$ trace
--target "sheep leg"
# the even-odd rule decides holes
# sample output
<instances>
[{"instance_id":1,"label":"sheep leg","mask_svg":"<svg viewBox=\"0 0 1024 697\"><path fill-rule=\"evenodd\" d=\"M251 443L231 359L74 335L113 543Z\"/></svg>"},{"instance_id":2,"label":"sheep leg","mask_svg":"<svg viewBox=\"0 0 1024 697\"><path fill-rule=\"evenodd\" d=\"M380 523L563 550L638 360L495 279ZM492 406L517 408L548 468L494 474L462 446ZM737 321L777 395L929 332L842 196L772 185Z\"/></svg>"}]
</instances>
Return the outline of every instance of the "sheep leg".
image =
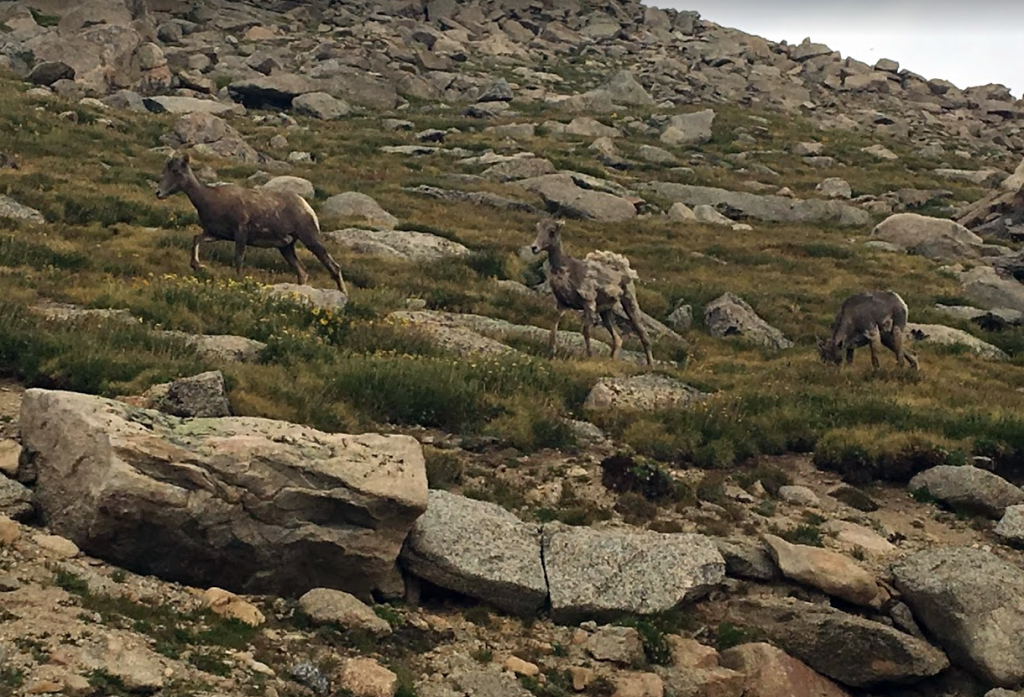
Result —
<instances>
[{"instance_id":1,"label":"sheep leg","mask_svg":"<svg viewBox=\"0 0 1024 697\"><path fill-rule=\"evenodd\" d=\"M854 347L851 346L846 349L846 365L851 366L854 358Z\"/></svg>"},{"instance_id":2,"label":"sheep leg","mask_svg":"<svg viewBox=\"0 0 1024 697\"><path fill-rule=\"evenodd\" d=\"M235 238L234 264L235 270L237 275L241 276L242 272L245 251L247 244L247 237L242 233L238 233Z\"/></svg>"},{"instance_id":3,"label":"sheep leg","mask_svg":"<svg viewBox=\"0 0 1024 697\"><path fill-rule=\"evenodd\" d=\"M308 274L296 254L294 242L278 249L286 261L291 267L298 277L298 284L302 285L306 284L308 278Z\"/></svg>"},{"instance_id":4,"label":"sheep leg","mask_svg":"<svg viewBox=\"0 0 1024 697\"><path fill-rule=\"evenodd\" d=\"M556 344L557 344L558 328L560 321L564 313L564 309L558 309L556 315L555 321L551 331L549 343L549 351L552 358L555 354Z\"/></svg>"},{"instance_id":5,"label":"sheep leg","mask_svg":"<svg viewBox=\"0 0 1024 697\"><path fill-rule=\"evenodd\" d=\"M601 311L600 316L602 323L611 336L613 344L612 343L611 357L613 360L617 358L622 348L622 339L613 320L613 313L611 309Z\"/></svg>"},{"instance_id":6,"label":"sheep leg","mask_svg":"<svg viewBox=\"0 0 1024 697\"><path fill-rule=\"evenodd\" d=\"M206 241L212 241L217 239L208 235L204 232L194 236L192 244L192 249L190 262L190 266L194 271L198 271L204 268L199 259L199 249L201 244Z\"/></svg>"},{"instance_id":7,"label":"sheep leg","mask_svg":"<svg viewBox=\"0 0 1024 697\"><path fill-rule=\"evenodd\" d=\"M896 354L898 367L904 368L904 358L913 370L919 370L919 364L915 353L904 347L903 343L904 339L903 332L898 328L893 328L892 332L882 336L882 343Z\"/></svg>"},{"instance_id":8,"label":"sheep leg","mask_svg":"<svg viewBox=\"0 0 1024 697\"><path fill-rule=\"evenodd\" d=\"M596 313L596 308L590 307L585 307L582 313L583 335L585 343L586 355L589 359L592 355L592 351L590 331L591 327L594 323L594 317Z\"/></svg>"},{"instance_id":9,"label":"sheep leg","mask_svg":"<svg viewBox=\"0 0 1024 697\"><path fill-rule=\"evenodd\" d=\"M327 270L334 281L339 291L347 295L347 286L343 278L340 267L335 261L321 242L312 240L306 243L307 247Z\"/></svg>"},{"instance_id":10,"label":"sheep leg","mask_svg":"<svg viewBox=\"0 0 1024 697\"><path fill-rule=\"evenodd\" d=\"M631 325L636 332L641 342L644 349L646 362L648 367L653 367L653 359L650 341L643 323L641 310L635 296L632 292L628 292L622 298L621 303L630 321Z\"/></svg>"},{"instance_id":11,"label":"sheep leg","mask_svg":"<svg viewBox=\"0 0 1024 697\"><path fill-rule=\"evenodd\" d=\"M879 354L882 347L882 343L879 330L875 327L868 335L872 366L874 370L878 370L880 366Z\"/></svg>"}]
</instances>

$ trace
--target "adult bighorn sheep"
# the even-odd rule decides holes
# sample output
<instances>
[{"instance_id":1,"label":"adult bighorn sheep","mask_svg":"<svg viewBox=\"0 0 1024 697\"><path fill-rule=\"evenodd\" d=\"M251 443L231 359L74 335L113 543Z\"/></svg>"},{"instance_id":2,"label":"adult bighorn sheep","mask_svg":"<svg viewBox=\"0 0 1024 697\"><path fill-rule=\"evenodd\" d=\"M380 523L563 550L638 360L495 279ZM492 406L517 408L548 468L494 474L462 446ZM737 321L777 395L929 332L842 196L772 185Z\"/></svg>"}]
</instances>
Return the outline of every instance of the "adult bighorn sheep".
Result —
<instances>
[{"instance_id":1,"label":"adult bighorn sheep","mask_svg":"<svg viewBox=\"0 0 1024 697\"><path fill-rule=\"evenodd\" d=\"M616 304L620 303L643 346L648 367L653 365L650 343L642 321L642 314L636 296L635 282L639 277L625 256L607 251L590 252L584 259L573 258L564 252L561 240L562 221L545 216L536 226L537 237L531 247L534 254L547 250L550 267L550 285L556 301L557 315L550 337L550 349L553 355L557 342L558 325L565 310L577 310L582 312L583 333L587 356L591 356L590 329L598 317L613 338L611 357L616 359L622 347L622 339L614 323L613 312Z\"/></svg>"},{"instance_id":2,"label":"adult bighorn sheep","mask_svg":"<svg viewBox=\"0 0 1024 697\"><path fill-rule=\"evenodd\" d=\"M880 366L878 355L883 345L896 355L897 365L902 369L905 359L915 371L920 367L915 353L905 348L903 343L908 316L908 306L896 292L872 290L853 295L844 301L833 322L831 338L818 340L819 357L825 362L840 366L844 350L847 365L852 363L855 348L866 345L870 347L873 368L877 370Z\"/></svg>"},{"instance_id":3,"label":"adult bighorn sheep","mask_svg":"<svg viewBox=\"0 0 1024 697\"><path fill-rule=\"evenodd\" d=\"M203 268L198 255L200 244L205 241L230 240L235 242L234 267L240 275L246 246L277 248L297 275L299 284L307 284L308 274L296 255L295 244L299 240L313 253L330 274L341 292L348 292L339 266L327 251L321 240L319 220L311 207L300 195L292 192L265 190L258 191L235 185L209 186L199 181L190 167L189 154L173 155L165 165L156 195L160 200L184 191L196 209L203 232L194 237L190 265L195 271Z\"/></svg>"}]
</instances>

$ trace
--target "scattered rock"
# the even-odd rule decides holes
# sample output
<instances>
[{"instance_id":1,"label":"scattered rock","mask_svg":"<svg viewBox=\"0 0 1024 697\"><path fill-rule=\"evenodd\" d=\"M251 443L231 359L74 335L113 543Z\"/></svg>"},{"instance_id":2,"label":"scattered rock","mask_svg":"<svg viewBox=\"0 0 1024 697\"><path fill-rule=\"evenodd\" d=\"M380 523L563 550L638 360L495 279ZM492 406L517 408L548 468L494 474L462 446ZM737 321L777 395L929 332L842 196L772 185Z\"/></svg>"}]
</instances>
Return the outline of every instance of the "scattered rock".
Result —
<instances>
[{"instance_id":1,"label":"scattered rock","mask_svg":"<svg viewBox=\"0 0 1024 697\"><path fill-rule=\"evenodd\" d=\"M1012 687L1024 681L1024 581L1018 568L981 549L948 547L921 551L903 560L893 568L896 587L916 618L947 651L952 661L990 684L1001 687Z\"/></svg>"},{"instance_id":2,"label":"scattered rock","mask_svg":"<svg viewBox=\"0 0 1024 697\"><path fill-rule=\"evenodd\" d=\"M897 213L884 220L873 229L870 238L898 245L911 253L933 259L953 261L968 258L978 258L983 239L951 220L928 217L914 213Z\"/></svg>"},{"instance_id":3,"label":"scattered rock","mask_svg":"<svg viewBox=\"0 0 1024 697\"><path fill-rule=\"evenodd\" d=\"M31 517L34 511L34 498L32 492L20 483L0 474L0 515L15 520L26 520Z\"/></svg>"},{"instance_id":4,"label":"scattered rock","mask_svg":"<svg viewBox=\"0 0 1024 697\"><path fill-rule=\"evenodd\" d=\"M169 338L179 340L190 346L194 347L198 356L213 361L219 361L253 363L257 362L266 347L265 343L245 337L230 335L198 335L175 330L164 330L156 333Z\"/></svg>"},{"instance_id":5,"label":"scattered rock","mask_svg":"<svg viewBox=\"0 0 1024 697\"><path fill-rule=\"evenodd\" d=\"M295 176L283 175L273 177L260 187L267 190L291 192L300 196L310 202L314 200L316 193L314 185L307 179Z\"/></svg>"},{"instance_id":6,"label":"scattered rock","mask_svg":"<svg viewBox=\"0 0 1024 697\"><path fill-rule=\"evenodd\" d=\"M1024 505L1012 505L1007 506L1002 517L994 530L995 534L1014 545L1024 545Z\"/></svg>"},{"instance_id":7,"label":"scattered rock","mask_svg":"<svg viewBox=\"0 0 1024 697\"><path fill-rule=\"evenodd\" d=\"M864 226L872 220L867 211L836 200L812 199L806 200L775 195L761 195L745 192L734 192L723 189L666 182L652 182L643 186L659 196L673 202L681 202L691 207L707 205L726 212L731 219L751 218L768 222L813 223L832 222L842 226Z\"/></svg>"},{"instance_id":8,"label":"scattered rock","mask_svg":"<svg viewBox=\"0 0 1024 697\"><path fill-rule=\"evenodd\" d=\"M548 159L537 157L527 157L521 158L517 157L503 162L496 163L483 172L482 176L502 182L533 178L555 173L557 168Z\"/></svg>"},{"instance_id":9,"label":"scattered rock","mask_svg":"<svg viewBox=\"0 0 1024 697\"><path fill-rule=\"evenodd\" d=\"M0 440L0 476L5 476L12 479L17 478L18 467L22 449L20 445L16 440Z\"/></svg>"},{"instance_id":10,"label":"scattered rock","mask_svg":"<svg viewBox=\"0 0 1024 697\"><path fill-rule=\"evenodd\" d=\"M353 629L366 631L379 636L391 634L391 627L389 623L377 615L373 610L351 594L338 590L326 588L314 588L299 598L299 605L304 613L316 624L333 624L345 630Z\"/></svg>"},{"instance_id":11,"label":"scattered rock","mask_svg":"<svg viewBox=\"0 0 1024 697\"><path fill-rule=\"evenodd\" d=\"M636 79L632 72L628 70L622 70L613 75L603 89L608 92L613 100L619 104L638 106L651 106L655 104L655 100L650 94Z\"/></svg>"},{"instance_id":12,"label":"scattered rock","mask_svg":"<svg viewBox=\"0 0 1024 697\"><path fill-rule=\"evenodd\" d=\"M797 505L809 507L820 507L820 502L816 494L810 489L804 486L792 485L784 485L779 488L778 495L781 500Z\"/></svg>"},{"instance_id":13,"label":"scattered rock","mask_svg":"<svg viewBox=\"0 0 1024 697\"><path fill-rule=\"evenodd\" d=\"M260 626L266 621L262 612L252 604L230 592L213 586L203 593L203 604L217 615L234 619L252 626Z\"/></svg>"},{"instance_id":14,"label":"scattered rock","mask_svg":"<svg viewBox=\"0 0 1024 697\"><path fill-rule=\"evenodd\" d=\"M816 186L816 190L826 197L831 198L850 199L852 196L852 189L850 184L846 180L839 178L832 177L823 180Z\"/></svg>"},{"instance_id":15,"label":"scattered rock","mask_svg":"<svg viewBox=\"0 0 1024 697\"><path fill-rule=\"evenodd\" d=\"M693 534L668 534L643 531L594 530L551 523L543 527L543 554L549 587L552 614L558 622L566 618L614 613L650 614L669 610L700 597L725 578L725 563L711 539Z\"/></svg>"},{"instance_id":16,"label":"scattered rock","mask_svg":"<svg viewBox=\"0 0 1024 697\"><path fill-rule=\"evenodd\" d=\"M760 542L743 539L731 539L715 538L715 543L718 550L726 562L726 574L731 577L766 581L772 581L778 579L780 575L779 570L771 555Z\"/></svg>"},{"instance_id":17,"label":"scattered rock","mask_svg":"<svg viewBox=\"0 0 1024 697\"><path fill-rule=\"evenodd\" d=\"M60 535L53 535L40 533L36 533L32 537L34 543L45 551L61 559L68 559L76 557L80 554L79 548L74 542Z\"/></svg>"},{"instance_id":18,"label":"scattered rock","mask_svg":"<svg viewBox=\"0 0 1024 697\"><path fill-rule=\"evenodd\" d=\"M426 508L426 478L421 447L409 436L328 434L270 419L235 417L194 422L108 400L76 393L31 389L24 393L20 421L23 443L37 469L36 497L52 529L72 539L93 555L141 573L240 592L301 593L315 587L336 587L355 593L368 593L392 568L412 523ZM195 530L217 531L211 540L196 534ZM317 523L325 518L333 521L331 528ZM147 553L159 546L165 554Z\"/></svg>"},{"instance_id":19,"label":"scattered rock","mask_svg":"<svg viewBox=\"0 0 1024 697\"><path fill-rule=\"evenodd\" d=\"M353 109L348 103L324 92L310 92L293 97L291 103L292 108L296 113L323 120L337 120L349 115Z\"/></svg>"},{"instance_id":20,"label":"scattered rock","mask_svg":"<svg viewBox=\"0 0 1024 697\"><path fill-rule=\"evenodd\" d=\"M569 135L588 137L605 137L614 138L622 135L618 129L603 124L591 117L580 116L573 119L565 128L563 132Z\"/></svg>"},{"instance_id":21,"label":"scattered rock","mask_svg":"<svg viewBox=\"0 0 1024 697\"><path fill-rule=\"evenodd\" d=\"M521 187L540 194L550 212L563 215L570 218L589 219L604 222L621 222L634 219L637 213L635 204L631 201L616 195L579 187L570 174L557 173L523 180L516 183Z\"/></svg>"},{"instance_id":22,"label":"scattered rock","mask_svg":"<svg viewBox=\"0 0 1024 697\"><path fill-rule=\"evenodd\" d=\"M771 326L756 314L752 307L741 298L732 293L726 293L705 306L704 322L712 336L721 338L738 335L753 343L775 349L789 349L794 344L777 329Z\"/></svg>"},{"instance_id":23,"label":"scattered rock","mask_svg":"<svg viewBox=\"0 0 1024 697\"><path fill-rule=\"evenodd\" d=\"M75 69L66 63L59 61L42 61L34 66L27 76L27 80L33 84L49 87L59 80L73 80L76 73Z\"/></svg>"},{"instance_id":24,"label":"scattered rock","mask_svg":"<svg viewBox=\"0 0 1024 697\"><path fill-rule=\"evenodd\" d=\"M180 417L199 418L222 417L230 415L230 407L223 375L220 371L209 371L195 376L176 380L166 385L152 388L147 394L154 408L171 415Z\"/></svg>"},{"instance_id":25,"label":"scattered rock","mask_svg":"<svg viewBox=\"0 0 1024 697\"><path fill-rule=\"evenodd\" d=\"M970 465L960 466L941 465L919 473L910 480L908 487L911 491L926 490L930 496L957 511L980 514L996 519L1002 517L1008 506L1024 504L1024 491L994 473Z\"/></svg>"},{"instance_id":26,"label":"scattered rock","mask_svg":"<svg viewBox=\"0 0 1024 697\"><path fill-rule=\"evenodd\" d=\"M748 643L723 651L719 660L720 665L745 675L744 697L849 697L849 693L839 685L814 671L805 664L768 643Z\"/></svg>"},{"instance_id":27,"label":"scattered rock","mask_svg":"<svg viewBox=\"0 0 1024 697\"><path fill-rule=\"evenodd\" d=\"M774 535L764 535L764 539L778 567L786 577L819 589L829 594L857 605L879 609L889 597L887 592L879 586L874 577L860 566L843 555L831 551L805 545L792 544Z\"/></svg>"},{"instance_id":28,"label":"scattered rock","mask_svg":"<svg viewBox=\"0 0 1024 697\"><path fill-rule=\"evenodd\" d=\"M981 340L965 331L941 325L931 324L908 323L906 327L907 334L915 341L948 346L961 346L966 348L976 355L993 360L1006 360L1010 357L998 347Z\"/></svg>"},{"instance_id":29,"label":"scattered rock","mask_svg":"<svg viewBox=\"0 0 1024 697\"><path fill-rule=\"evenodd\" d=\"M692 307L688 304L680 303L669 315L666 319L666 324L678 332L688 332L692 325L693 315Z\"/></svg>"},{"instance_id":30,"label":"scattered rock","mask_svg":"<svg viewBox=\"0 0 1024 697\"><path fill-rule=\"evenodd\" d=\"M19 203L6 195L0 194L0 218L6 218L20 220L24 220L32 223L43 224L46 222L44 217L39 211Z\"/></svg>"},{"instance_id":31,"label":"scattered rock","mask_svg":"<svg viewBox=\"0 0 1024 697\"><path fill-rule=\"evenodd\" d=\"M356 192L347 192L332 196L326 200L321 207L320 214L321 219L333 220L356 221L366 224L375 229L382 230L393 230L399 222L397 218L384 210L375 200L368 195Z\"/></svg>"},{"instance_id":32,"label":"scattered rock","mask_svg":"<svg viewBox=\"0 0 1024 697\"><path fill-rule=\"evenodd\" d=\"M641 665L644 659L644 649L640 634L635 628L618 626L604 626L598 628L585 642L584 647L588 654L598 661L605 661L612 662L627 666Z\"/></svg>"},{"instance_id":33,"label":"scattered rock","mask_svg":"<svg viewBox=\"0 0 1024 697\"><path fill-rule=\"evenodd\" d=\"M239 105L194 97L176 96L166 96L162 95L142 98L142 103L147 110L154 113L187 114L195 113L218 114L237 113L240 109Z\"/></svg>"},{"instance_id":34,"label":"scattered rock","mask_svg":"<svg viewBox=\"0 0 1024 697\"><path fill-rule=\"evenodd\" d=\"M712 126L715 116L715 112L709 108L697 112L686 114L677 114L669 119L668 125L661 135L661 141L672 146L687 146L701 144L710 140L712 136Z\"/></svg>"},{"instance_id":35,"label":"scattered rock","mask_svg":"<svg viewBox=\"0 0 1024 697\"><path fill-rule=\"evenodd\" d=\"M409 572L436 585L480 599L508 612L529 615L537 611L547 599L547 586L541 554L540 530L536 525L526 524L496 504L465 498L437 489L429 492L427 512L416 521L402 552L402 562Z\"/></svg>"},{"instance_id":36,"label":"scattered rock","mask_svg":"<svg viewBox=\"0 0 1024 697\"><path fill-rule=\"evenodd\" d=\"M265 291L274 297L286 298L301 304L309 304L322 309L334 311L340 311L347 305L348 297L345 293L333 288L326 289L290 283L280 283L265 287Z\"/></svg>"},{"instance_id":37,"label":"scattered rock","mask_svg":"<svg viewBox=\"0 0 1024 697\"><path fill-rule=\"evenodd\" d=\"M471 251L460 243L429 233L400 230L367 230L359 228L349 228L324 233L324 237L339 243L358 253L389 257L410 261L427 261L451 257L460 257L469 255Z\"/></svg>"},{"instance_id":38,"label":"scattered rock","mask_svg":"<svg viewBox=\"0 0 1024 697\"><path fill-rule=\"evenodd\" d=\"M668 376L650 373L636 376L621 378L601 378L591 390L583 405L585 410L645 411L672 408L686 408L705 400L709 395Z\"/></svg>"},{"instance_id":39,"label":"scattered rock","mask_svg":"<svg viewBox=\"0 0 1024 697\"><path fill-rule=\"evenodd\" d=\"M879 160L886 161L895 161L900 159L899 156L883 146L878 144L860 149L865 153Z\"/></svg>"}]
</instances>

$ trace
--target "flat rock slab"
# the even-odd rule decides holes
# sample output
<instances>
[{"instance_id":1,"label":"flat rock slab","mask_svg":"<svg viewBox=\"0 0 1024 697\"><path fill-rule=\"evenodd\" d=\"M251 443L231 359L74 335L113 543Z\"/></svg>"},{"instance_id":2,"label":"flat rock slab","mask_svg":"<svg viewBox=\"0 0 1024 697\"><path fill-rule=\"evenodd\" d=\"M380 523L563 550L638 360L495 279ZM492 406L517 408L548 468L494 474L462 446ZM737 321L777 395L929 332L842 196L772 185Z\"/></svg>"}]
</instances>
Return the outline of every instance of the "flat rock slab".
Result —
<instances>
[{"instance_id":1,"label":"flat rock slab","mask_svg":"<svg viewBox=\"0 0 1024 697\"><path fill-rule=\"evenodd\" d=\"M595 220L602 222L622 222L634 219L637 215L636 206L632 201L617 195L578 186L576 179L569 173L556 173L520 180L515 184L541 196L548 210L571 218Z\"/></svg>"},{"instance_id":2,"label":"flat rock slab","mask_svg":"<svg viewBox=\"0 0 1024 697\"><path fill-rule=\"evenodd\" d=\"M401 560L410 573L441 587L473 597L515 614L530 615L536 613L547 599L548 590L541 555L541 534L539 526L526 523L496 504L470 499L440 490L430 490L428 500L427 512L417 520L403 549Z\"/></svg>"},{"instance_id":3,"label":"flat rock slab","mask_svg":"<svg viewBox=\"0 0 1024 697\"><path fill-rule=\"evenodd\" d=\"M243 106L233 103L226 103L213 100L190 97L170 96L156 96L143 98L143 104L147 110L156 113L164 113L179 114L192 113L223 114L235 114L246 111Z\"/></svg>"},{"instance_id":4,"label":"flat rock slab","mask_svg":"<svg viewBox=\"0 0 1024 697\"><path fill-rule=\"evenodd\" d=\"M404 539L428 501L422 447L409 436L329 434L280 421L246 417L184 420L110 400L76 393L31 389L24 394L20 420L24 449L37 474L36 499L51 528L93 555L137 572L203 587L216 586L240 593L300 594L316 586L366 595L393 569Z\"/></svg>"},{"instance_id":5,"label":"flat rock slab","mask_svg":"<svg viewBox=\"0 0 1024 697\"><path fill-rule=\"evenodd\" d=\"M762 319L746 301L732 293L727 292L706 305L704 316L705 324L712 336L719 337L739 336L752 343L776 349L787 349L793 347L793 342L784 336L782 332Z\"/></svg>"},{"instance_id":6,"label":"flat rock slab","mask_svg":"<svg viewBox=\"0 0 1024 697\"><path fill-rule=\"evenodd\" d=\"M838 684L814 671L804 663L768 643L748 643L723 651L720 658L722 667L737 671L746 677L743 695L747 697L849 697L850 693Z\"/></svg>"},{"instance_id":7,"label":"flat rock slab","mask_svg":"<svg viewBox=\"0 0 1024 697\"><path fill-rule=\"evenodd\" d=\"M893 568L895 584L918 621L946 650L953 662L990 684L1001 687L1013 687L1024 681L1024 575L1019 567L1010 564L990 553L979 549L950 547L924 551L907 558Z\"/></svg>"},{"instance_id":8,"label":"flat rock slab","mask_svg":"<svg viewBox=\"0 0 1024 697\"><path fill-rule=\"evenodd\" d=\"M912 683L939 673L950 665L944 653L926 642L886 625L842 612L827 606L791 599L751 599L738 601L730 610L734 624L759 628L771 639L772 643L818 672L850 687L867 688L883 685Z\"/></svg>"},{"instance_id":9,"label":"flat rock slab","mask_svg":"<svg viewBox=\"0 0 1024 697\"><path fill-rule=\"evenodd\" d=\"M544 526L543 535L544 562L548 580L552 615L558 621L586 616L598 616L618 613L651 614L670 610L700 597L725 578L725 563L711 539L701 535L581 528L552 523Z\"/></svg>"},{"instance_id":10,"label":"flat rock slab","mask_svg":"<svg viewBox=\"0 0 1024 697\"><path fill-rule=\"evenodd\" d=\"M409 261L430 261L450 257L462 257L471 254L470 250L460 243L432 234L415 231L395 230L369 230L357 228L348 228L324 233L325 238L339 243L358 253L387 257Z\"/></svg>"},{"instance_id":11,"label":"flat rock slab","mask_svg":"<svg viewBox=\"0 0 1024 697\"><path fill-rule=\"evenodd\" d=\"M161 330L154 333L170 338L183 341L188 345L194 347L198 356L214 361L240 362L253 363L258 361L262 352L266 347L265 343L245 337L230 335L198 335L176 330Z\"/></svg>"},{"instance_id":12,"label":"flat rock slab","mask_svg":"<svg viewBox=\"0 0 1024 697\"><path fill-rule=\"evenodd\" d=\"M949 261L967 258L977 258L981 247L984 243L982 238L952 220L931 217L913 213L897 213L884 220L873 229L870 238L897 245L911 253L929 258Z\"/></svg>"},{"instance_id":13,"label":"flat rock slab","mask_svg":"<svg viewBox=\"0 0 1024 697\"><path fill-rule=\"evenodd\" d=\"M1008 506L1024 504L1024 491L996 474L983 469L971 466L954 466L942 465L921 472L913 477L907 486L912 491L924 489L935 499L955 510L971 513L979 513L995 519L1001 518Z\"/></svg>"},{"instance_id":14,"label":"flat rock slab","mask_svg":"<svg viewBox=\"0 0 1024 697\"><path fill-rule=\"evenodd\" d=\"M600 379L589 394L583 405L585 410L613 410L644 411L677 408L686 408L706 400L710 395L670 377L653 373L629 377L612 377Z\"/></svg>"},{"instance_id":15,"label":"flat rock slab","mask_svg":"<svg viewBox=\"0 0 1024 697\"><path fill-rule=\"evenodd\" d=\"M805 200L773 195L760 195L744 192L735 192L717 188L679 184L670 182L654 182L646 185L646 189L674 203L679 202L691 207L702 205L712 206L732 218L750 218L770 222L807 223L832 222L842 226L858 226L870 224L871 218L867 211L833 200L809 199Z\"/></svg>"},{"instance_id":16,"label":"flat rock slab","mask_svg":"<svg viewBox=\"0 0 1024 697\"><path fill-rule=\"evenodd\" d=\"M333 288L326 289L316 288L311 286L288 283L280 283L265 287L266 292L274 297L285 298L303 304L309 304L322 309L334 311L340 311L347 305L348 297L345 293Z\"/></svg>"},{"instance_id":17,"label":"flat rock slab","mask_svg":"<svg viewBox=\"0 0 1024 697\"><path fill-rule=\"evenodd\" d=\"M852 560L839 553L805 545L792 544L774 535L763 535L769 551L785 577L800 582L857 605L879 609L890 596L878 584L873 576Z\"/></svg>"},{"instance_id":18,"label":"flat rock slab","mask_svg":"<svg viewBox=\"0 0 1024 697\"><path fill-rule=\"evenodd\" d=\"M970 352L981 357L994 360L1006 360L1010 357L999 348L980 339L965 331L941 325L929 324L908 323L906 329L908 334L914 341L945 346L962 346L970 350Z\"/></svg>"},{"instance_id":19,"label":"flat rock slab","mask_svg":"<svg viewBox=\"0 0 1024 697\"><path fill-rule=\"evenodd\" d=\"M25 205L21 204L8 196L0 194L0 218L4 218L22 220L38 224L42 224L46 222L44 216L38 211Z\"/></svg>"}]
</instances>

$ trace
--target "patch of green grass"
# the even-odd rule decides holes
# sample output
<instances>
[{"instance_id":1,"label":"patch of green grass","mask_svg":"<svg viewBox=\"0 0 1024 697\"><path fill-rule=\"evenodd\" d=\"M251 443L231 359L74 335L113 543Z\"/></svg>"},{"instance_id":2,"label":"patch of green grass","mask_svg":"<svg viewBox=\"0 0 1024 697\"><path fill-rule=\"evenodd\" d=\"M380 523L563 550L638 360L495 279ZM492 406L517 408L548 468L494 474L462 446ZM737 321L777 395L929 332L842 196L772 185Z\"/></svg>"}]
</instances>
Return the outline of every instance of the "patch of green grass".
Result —
<instances>
[{"instance_id":1,"label":"patch of green grass","mask_svg":"<svg viewBox=\"0 0 1024 697\"><path fill-rule=\"evenodd\" d=\"M19 237L0 235L0 266L7 266L11 267L26 266L34 269L41 270L50 267L70 272L79 271L89 266L89 260L87 256L75 250L60 251L55 250L44 244L31 242Z\"/></svg>"},{"instance_id":2,"label":"patch of green grass","mask_svg":"<svg viewBox=\"0 0 1024 697\"><path fill-rule=\"evenodd\" d=\"M643 644L645 659L649 665L671 665L671 649L666 638L667 634L676 634L693 628L694 622L693 616L683 610L675 610L666 612L640 616L632 616L619 619L614 623L621 626L634 627L639 633Z\"/></svg>"},{"instance_id":3,"label":"patch of green grass","mask_svg":"<svg viewBox=\"0 0 1024 697\"><path fill-rule=\"evenodd\" d=\"M493 651L489 649L482 649L474 649L470 651L470 657L477 662L484 664L488 664L492 662L494 657L493 655Z\"/></svg>"},{"instance_id":4,"label":"patch of green grass","mask_svg":"<svg viewBox=\"0 0 1024 697\"><path fill-rule=\"evenodd\" d=\"M396 611L392 606L385 604L378 604L373 606L374 611L380 619L384 619L393 628L401 627L405 624L405 620L403 616Z\"/></svg>"},{"instance_id":5,"label":"patch of green grass","mask_svg":"<svg viewBox=\"0 0 1024 697\"><path fill-rule=\"evenodd\" d=\"M937 500L931 493L927 487L922 486L914 489L910 492L911 496L916 502L924 504L932 504L937 502Z\"/></svg>"},{"instance_id":6,"label":"patch of green grass","mask_svg":"<svg viewBox=\"0 0 1024 697\"><path fill-rule=\"evenodd\" d=\"M467 609L463 614L464 619L476 625L487 629L493 625L493 619L490 610L485 606L479 604Z\"/></svg>"},{"instance_id":7,"label":"patch of green grass","mask_svg":"<svg viewBox=\"0 0 1024 697\"><path fill-rule=\"evenodd\" d=\"M716 629L716 648L720 651L724 651L730 648L743 644L758 641L761 634L760 632L751 628L737 626L727 622L722 622Z\"/></svg>"},{"instance_id":8,"label":"patch of green grass","mask_svg":"<svg viewBox=\"0 0 1024 697\"><path fill-rule=\"evenodd\" d=\"M88 593L88 584L82 577L70 571L61 569L56 572L54 580L55 585L72 594L83 596Z\"/></svg>"},{"instance_id":9,"label":"patch of green grass","mask_svg":"<svg viewBox=\"0 0 1024 697\"><path fill-rule=\"evenodd\" d=\"M780 532L779 536L791 543L795 544L819 547L823 547L823 539L821 530L818 524L807 523L799 525L792 529Z\"/></svg>"},{"instance_id":10,"label":"patch of green grass","mask_svg":"<svg viewBox=\"0 0 1024 697\"><path fill-rule=\"evenodd\" d=\"M428 485L431 489L449 489L463 482L464 469L460 458L454 453L425 445L423 449L425 461Z\"/></svg>"},{"instance_id":11,"label":"patch of green grass","mask_svg":"<svg viewBox=\"0 0 1024 697\"><path fill-rule=\"evenodd\" d=\"M200 670L204 672L223 677L229 676L231 670L231 666L226 660L226 655L223 650L215 649L200 649L191 651L188 657L188 663Z\"/></svg>"},{"instance_id":12,"label":"patch of green grass","mask_svg":"<svg viewBox=\"0 0 1024 697\"><path fill-rule=\"evenodd\" d=\"M16 690L24 684L26 676L24 670L5 665L0 667L0 694L7 695L14 695Z\"/></svg>"},{"instance_id":13,"label":"patch of green grass","mask_svg":"<svg viewBox=\"0 0 1024 697\"><path fill-rule=\"evenodd\" d=\"M47 14L36 8L29 5L29 10L35 22L41 27L54 27L58 25L60 21L60 17L59 16Z\"/></svg>"}]
</instances>

